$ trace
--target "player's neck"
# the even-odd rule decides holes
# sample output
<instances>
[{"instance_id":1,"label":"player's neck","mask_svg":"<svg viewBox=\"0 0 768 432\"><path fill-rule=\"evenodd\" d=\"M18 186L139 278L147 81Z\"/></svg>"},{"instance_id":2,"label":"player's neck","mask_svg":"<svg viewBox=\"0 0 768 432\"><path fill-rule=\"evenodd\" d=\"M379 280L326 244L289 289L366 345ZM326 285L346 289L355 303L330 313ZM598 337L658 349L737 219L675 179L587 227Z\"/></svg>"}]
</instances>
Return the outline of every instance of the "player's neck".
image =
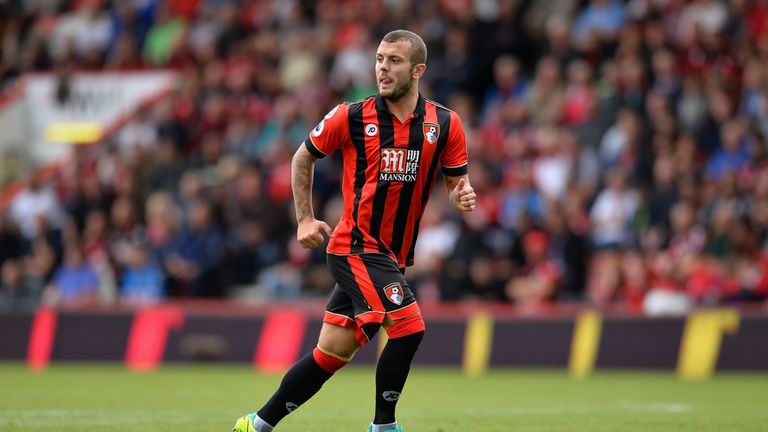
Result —
<instances>
[{"instance_id":1,"label":"player's neck","mask_svg":"<svg viewBox=\"0 0 768 432\"><path fill-rule=\"evenodd\" d=\"M385 102L390 112L394 115L403 123L415 110L418 102L419 96L418 90L415 84L402 98L396 101L385 99Z\"/></svg>"}]
</instances>

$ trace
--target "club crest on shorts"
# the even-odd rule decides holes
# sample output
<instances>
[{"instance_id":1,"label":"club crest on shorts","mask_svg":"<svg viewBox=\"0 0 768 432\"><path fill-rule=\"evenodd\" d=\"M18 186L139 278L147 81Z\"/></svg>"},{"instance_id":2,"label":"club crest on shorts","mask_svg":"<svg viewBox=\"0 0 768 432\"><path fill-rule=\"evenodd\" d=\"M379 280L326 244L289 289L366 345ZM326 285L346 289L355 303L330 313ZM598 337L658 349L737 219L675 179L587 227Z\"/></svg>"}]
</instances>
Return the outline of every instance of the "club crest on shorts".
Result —
<instances>
[{"instance_id":1,"label":"club crest on shorts","mask_svg":"<svg viewBox=\"0 0 768 432\"><path fill-rule=\"evenodd\" d=\"M399 306L403 300L403 289L400 283L396 282L388 285L384 288L384 292L386 296L390 301Z\"/></svg>"},{"instance_id":2,"label":"club crest on shorts","mask_svg":"<svg viewBox=\"0 0 768 432\"><path fill-rule=\"evenodd\" d=\"M433 123L423 123L423 132L426 139L429 144L434 144L438 140L440 133L440 128L439 124Z\"/></svg>"}]
</instances>

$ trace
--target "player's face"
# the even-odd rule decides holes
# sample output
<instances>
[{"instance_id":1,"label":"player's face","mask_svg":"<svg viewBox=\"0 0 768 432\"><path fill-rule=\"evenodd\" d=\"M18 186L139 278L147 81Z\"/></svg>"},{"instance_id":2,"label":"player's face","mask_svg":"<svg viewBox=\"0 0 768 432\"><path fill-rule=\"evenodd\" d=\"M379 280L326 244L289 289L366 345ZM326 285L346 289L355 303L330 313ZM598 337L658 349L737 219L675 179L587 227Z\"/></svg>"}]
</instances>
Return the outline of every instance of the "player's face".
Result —
<instances>
[{"instance_id":1,"label":"player's face","mask_svg":"<svg viewBox=\"0 0 768 432\"><path fill-rule=\"evenodd\" d=\"M376 65L375 69L377 78L378 92L383 98L395 101L402 99L409 91L412 87L413 83L413 66L410 61L410 43L406 41L400 41L392 43L384 42L379 45L376 56Z\"/></svg>"}]
</instances>

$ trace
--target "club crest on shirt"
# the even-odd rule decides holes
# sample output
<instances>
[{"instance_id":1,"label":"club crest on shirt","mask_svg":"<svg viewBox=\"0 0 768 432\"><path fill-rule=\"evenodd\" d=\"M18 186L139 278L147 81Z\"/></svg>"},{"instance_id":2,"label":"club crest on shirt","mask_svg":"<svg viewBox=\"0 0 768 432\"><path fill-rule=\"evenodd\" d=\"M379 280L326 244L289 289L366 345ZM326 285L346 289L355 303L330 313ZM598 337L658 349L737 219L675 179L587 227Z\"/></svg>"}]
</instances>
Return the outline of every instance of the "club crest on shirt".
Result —
<instances>
[{"instance_id":1,"label":"club crest on shirt","mask_svg":"<svg viewBox=\"0 0 768 432\"><path fill-rule=\"evenodd\" d=\"M403 289L400 283L396 282L388 285L384 288L384 292L386 296L390 301L399 306L403 300Z\"/></svg>"},{"instance_id":2,"label":"club crest on shirt","mask_svg":"<svg viewBox=\"0 0 768 432\"><path fill-rule=\"evenodd\" d=\"M423 131L425 138L429 144L434 144L438 140L440 133L440 128L439 124L433 123L423 123Z\"/></svg>"}]
</instances>

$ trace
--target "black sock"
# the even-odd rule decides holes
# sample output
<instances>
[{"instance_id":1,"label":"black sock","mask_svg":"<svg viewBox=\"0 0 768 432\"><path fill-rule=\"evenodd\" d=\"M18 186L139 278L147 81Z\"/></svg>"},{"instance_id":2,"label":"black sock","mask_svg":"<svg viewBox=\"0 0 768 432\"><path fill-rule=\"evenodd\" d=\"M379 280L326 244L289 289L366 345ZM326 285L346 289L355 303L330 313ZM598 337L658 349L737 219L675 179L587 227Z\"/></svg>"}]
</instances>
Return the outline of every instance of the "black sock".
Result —
<instances>
[{"instance_id":1,"label":"black sock","mask_svg":"<svg viewBox=\"0 0 768 432\"><path fill-rule=\"evenodd\" d=\"M409 372L411 362L425 333L421 331L407 336L389 340L379 358L376 371L376 404L374 424L387 424L395 422L395 409Z\"/></svg>"},{"instance_id":2,"label":"black sock","mask_svg":"<svg viewBox=\"0 0 768 432\"><path fill-rule=\"evenodd\" d=\"M310 352L296 363L285 375L278 389L267 403L257 413L259 417L274 427L287 415L312 397L333 374L328 372L319 366Z\"/></svg>"}]
</instances>

